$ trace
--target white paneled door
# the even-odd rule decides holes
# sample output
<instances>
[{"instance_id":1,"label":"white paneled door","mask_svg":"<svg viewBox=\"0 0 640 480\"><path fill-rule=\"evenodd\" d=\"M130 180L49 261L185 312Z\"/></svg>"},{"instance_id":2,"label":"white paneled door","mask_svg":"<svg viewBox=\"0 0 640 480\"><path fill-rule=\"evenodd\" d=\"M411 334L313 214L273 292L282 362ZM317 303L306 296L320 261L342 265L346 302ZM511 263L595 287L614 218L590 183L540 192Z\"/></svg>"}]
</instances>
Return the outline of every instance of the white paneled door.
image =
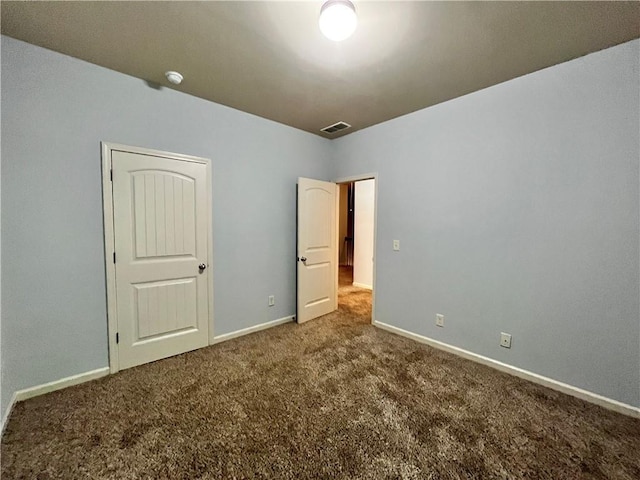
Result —
<instances>
[{"instance_id":1,"label":"white paneled door","mask_svg":"<svg viewBox=\"0 0 640 480\"><path fill-rule=\"evenodd\" d=\"M298 250L297 273L297 322L302 323L337 310L337 263L338 259L336 225L338 186L333 183L304 178L298 178Z\"/></svg>"},{"instance_id":2,"label":"white paneled door","mask_svg":"<svg viewBox=\"0 0 640 480\"><path fill-rule=\"evenodd\" d=\"M208 265L209 199L207 183L207 163L124 151L112 150L111 161L113 197L113 223L114 229L118 367L122 369L164 358L208 345L209 312Z\"/></svg>"}]
</instances>

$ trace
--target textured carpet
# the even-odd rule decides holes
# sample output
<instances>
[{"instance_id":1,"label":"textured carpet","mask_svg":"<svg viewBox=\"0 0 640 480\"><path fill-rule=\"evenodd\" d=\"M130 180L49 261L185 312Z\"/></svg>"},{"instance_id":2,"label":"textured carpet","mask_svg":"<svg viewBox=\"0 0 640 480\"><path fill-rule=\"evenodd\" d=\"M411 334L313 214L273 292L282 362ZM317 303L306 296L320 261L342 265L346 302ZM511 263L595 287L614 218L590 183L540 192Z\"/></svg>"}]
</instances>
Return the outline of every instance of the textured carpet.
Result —
<instances>
[{"instance_id":1,"label":"textured carpet","mask_svg":"<svg viewBox=\"0 0 640 480\"><path fill-rule=\"evenodd\" d=\"M640 479L640 422L369 326L369 291L342 287L341 311L303 325L288 324L193 352L118 373L105 378L19 403L15 408L2 441L2 478L54 479L452 479Z\"/></svg>"}]
</instances>

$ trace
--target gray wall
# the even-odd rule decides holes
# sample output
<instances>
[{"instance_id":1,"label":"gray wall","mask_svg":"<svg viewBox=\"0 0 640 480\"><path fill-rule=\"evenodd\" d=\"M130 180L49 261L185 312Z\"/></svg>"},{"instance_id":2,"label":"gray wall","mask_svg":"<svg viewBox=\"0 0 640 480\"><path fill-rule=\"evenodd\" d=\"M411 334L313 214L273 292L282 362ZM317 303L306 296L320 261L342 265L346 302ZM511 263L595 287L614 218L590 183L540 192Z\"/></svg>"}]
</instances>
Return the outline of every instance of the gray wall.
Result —
<instances>
[{"instance_id":1,"label":"gray wall","mask_svg":"<svg viewBox=\"0 0 640 480\"><path fill-rule=\"evenodd\" d=\"M639 277L640 41L636 40L429 108L334 141L334 178L378 171L376 320L380 321L640 407L640 362ZM513 334L512 350L502 349L498 343L501 330ZM445 328L435 327L435 313L445 314ZM392 252L392 239L401 240L401 252Z\"/></svg>"},{"instance_id":2,"label":"gray wall","mask_svg":"<svg viewBox=\"0 0 640 480\"><path fill-rule=\"evenodd\" d=\"M298 175L328 180L330 142L319 137L168 89L156 90L137 79L2 36L2 277L4 281L2 292L2 413L14 391L108 365L100 153L101 140L212 158L213 169L214 281L215 334L224 334L295 313L295 186ZM276 306L267 308L267 295L275 294Z\"/></svg>"}]
</instances>

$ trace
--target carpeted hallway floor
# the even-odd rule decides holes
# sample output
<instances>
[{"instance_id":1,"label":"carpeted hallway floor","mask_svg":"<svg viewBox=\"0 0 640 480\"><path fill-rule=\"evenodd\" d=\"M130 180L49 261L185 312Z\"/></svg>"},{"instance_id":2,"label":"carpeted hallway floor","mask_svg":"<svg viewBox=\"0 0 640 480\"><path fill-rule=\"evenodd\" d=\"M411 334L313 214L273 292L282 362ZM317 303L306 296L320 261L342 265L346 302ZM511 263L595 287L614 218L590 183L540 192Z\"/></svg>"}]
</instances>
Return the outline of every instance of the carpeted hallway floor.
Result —
<instances>
[{"instance_id":1,"label":"carpeted hallway floor","mask_svg":"<svg viewBox=\"0 0 640 480\"><path fill-rule=\"evenodd\" d=\"M640 479L640 422L369 326L370 292L347 286L339 312L301 326L289 324L137 368L20 403L15 407L2 442L2 479L519 479Z\"/></svg>"}]
</instances>

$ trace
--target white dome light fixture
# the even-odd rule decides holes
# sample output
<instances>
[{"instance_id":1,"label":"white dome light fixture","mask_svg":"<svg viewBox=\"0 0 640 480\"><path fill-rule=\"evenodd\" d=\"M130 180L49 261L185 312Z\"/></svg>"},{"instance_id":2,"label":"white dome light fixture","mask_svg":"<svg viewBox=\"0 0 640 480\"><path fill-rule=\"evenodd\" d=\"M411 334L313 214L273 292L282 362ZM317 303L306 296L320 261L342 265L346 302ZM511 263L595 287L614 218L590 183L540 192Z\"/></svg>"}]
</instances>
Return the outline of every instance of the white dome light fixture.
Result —
<instances>
[{"instance_id":1,"label":"white dome light fixture","mask_svg":"<svg viewBox=\"0 0 640 480\"><path fill-rule=\"evenodd\" d=\"M169 82L175 85L179 85L183 81L183 77L179 72L173 71L168 71L164 73L166 77Z\"/></svg>"},{"instance_id":2,"label":"white dome light fixture","mask_svg":"<svg viewBox=\"0 0 640 480\"><path fill-rule=\"evenodd\" d=\"M329 39L337 42L344 40L352 35L356 28L357 24L357 17L354 4L349 0L327 0L321 8L319 22L319 27L322 33Z\"/></svg>"}]
</instances>

